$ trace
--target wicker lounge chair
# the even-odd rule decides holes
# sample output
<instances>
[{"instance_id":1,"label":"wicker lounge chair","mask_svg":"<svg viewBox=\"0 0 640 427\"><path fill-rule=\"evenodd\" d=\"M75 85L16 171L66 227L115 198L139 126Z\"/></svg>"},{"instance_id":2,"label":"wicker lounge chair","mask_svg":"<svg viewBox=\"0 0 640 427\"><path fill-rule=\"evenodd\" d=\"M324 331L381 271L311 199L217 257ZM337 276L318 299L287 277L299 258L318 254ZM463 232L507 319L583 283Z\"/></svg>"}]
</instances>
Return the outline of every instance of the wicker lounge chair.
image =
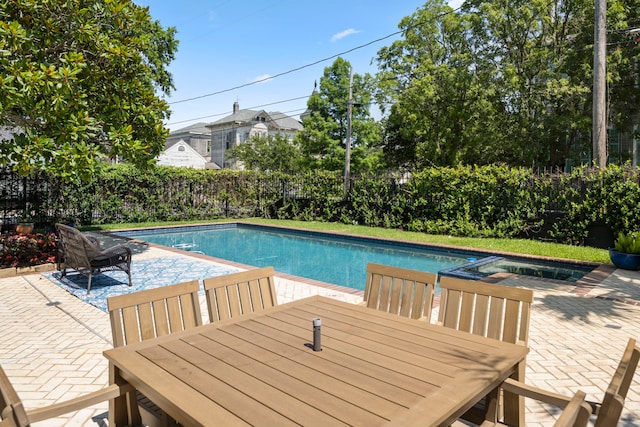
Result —
<instances>
[{"instance_id":1,"label":"wicker lounge chair","mask_svg":"<svg viewBox=\"0 0 640 427\"><path fill-rule=\"evenodd\" d=\"M119 245L103 250L100 248L99 243L96 239L86 235L74 228L61 224L55 224L60 238L62 253L64 260L64 267L62 271L62 276L65 277L67 268L71 268L88 277L87 295L90 291L93 276L105 271L118 270L125 272L128 276L128 285L132 286L131 274L130 270L132 255L131 249L123 245Z\"/></svg>"}]
</instances>

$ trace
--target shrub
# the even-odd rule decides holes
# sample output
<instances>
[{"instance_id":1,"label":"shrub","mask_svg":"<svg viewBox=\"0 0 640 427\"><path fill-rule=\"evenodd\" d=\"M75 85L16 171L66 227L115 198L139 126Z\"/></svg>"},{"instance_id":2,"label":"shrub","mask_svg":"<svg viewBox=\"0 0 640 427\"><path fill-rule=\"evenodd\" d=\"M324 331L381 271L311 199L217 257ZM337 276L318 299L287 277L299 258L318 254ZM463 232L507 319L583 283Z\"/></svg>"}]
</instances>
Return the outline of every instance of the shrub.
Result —
<instances>
[{"instance_id":1,"label":"shrub","mask_svg":"<svg viewBox=\"0 0 640 427\"><path fill-rule=\"evenodd\" d=\"M352 178L347 193L340 172L318 171L294 174L228 170L198 170L182 168L158 167L143 173L129 165L117 164L103 168L92 182L63 182L48 176L13 179L6 183L17 187L7 194L18 194L23 186L27 191L26 203L14 204L4 211L6 217L26 208L36 209L36 226L43 227L70 216L79 225L176 220L208 220L222 217L237 218L256 216L270 218L336 222L402 229L428 233L506 238L521 237L571 244L586 244L594 226L606 225L614 234L627 230L640 230L640 169L627 164L622 166L610 165L605 169L582 167L574 169L571 174L537 174L526 168L515 168L499 165L426 168L397 176L360 176Z\"/></svg>"},{"instance_id":2,"label":"shrub","mask_svg":"<svg viewBox=\"0 0 640 427\"><path fill-rule=\"evenodd\" d=\"M8 233L0 236L0 244L2 248L0 255L0 268L15 267L24 267L56 262L58 243L56 235L52 233L43 234L39 233L25 234Z\"/></svg>"}]
</instances>

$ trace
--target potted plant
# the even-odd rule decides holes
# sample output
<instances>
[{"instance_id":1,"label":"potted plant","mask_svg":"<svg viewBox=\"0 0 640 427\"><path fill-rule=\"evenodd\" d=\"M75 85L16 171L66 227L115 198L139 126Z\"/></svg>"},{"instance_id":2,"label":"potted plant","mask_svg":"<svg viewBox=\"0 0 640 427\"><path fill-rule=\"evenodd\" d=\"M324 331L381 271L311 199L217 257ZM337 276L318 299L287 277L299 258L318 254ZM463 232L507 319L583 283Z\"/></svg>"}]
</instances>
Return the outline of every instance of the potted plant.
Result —
<instances>
[{"instance_id":1,"label":"potted plant","mask_svg":"<svg viewBox=\"0 0 640 427\"><path fill-rule=\"evenodd\" d=\"M625 233L619 232L617 238L614 243L615 248L610 248L609 251L611 260L617 267L630 270L640 270L640 231Z\"/></svg>"},{"instance_id":2,"label":"potted plant","mask_svg":"<svg viewBox=\"0 0 640 427\"><path fill-rule=\"evenodd\" d=\"M20 234L28 234L32 232L34 228L33 218L33 214L27 210L26 210L21 213L19 220L16 226L16 232Z\"/></svg>"}]
</instances>

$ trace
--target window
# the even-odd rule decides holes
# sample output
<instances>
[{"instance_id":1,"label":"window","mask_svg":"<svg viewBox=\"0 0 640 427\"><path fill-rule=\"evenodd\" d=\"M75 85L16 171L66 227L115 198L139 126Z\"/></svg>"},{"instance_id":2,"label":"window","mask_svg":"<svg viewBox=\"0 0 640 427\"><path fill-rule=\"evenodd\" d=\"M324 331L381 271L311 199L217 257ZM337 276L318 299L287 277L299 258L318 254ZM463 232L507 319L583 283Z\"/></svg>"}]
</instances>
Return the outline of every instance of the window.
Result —
<instances>
[{"instance_id":1,"label":"window","mask_svg":"<svg viewBox=\"0 0 640 427\"><path fill-rule=\"evenodd\" d=\"M183 152L187 149L183 146L179 146L178 149L178 151Z\"/></svg>"}]
</instances>

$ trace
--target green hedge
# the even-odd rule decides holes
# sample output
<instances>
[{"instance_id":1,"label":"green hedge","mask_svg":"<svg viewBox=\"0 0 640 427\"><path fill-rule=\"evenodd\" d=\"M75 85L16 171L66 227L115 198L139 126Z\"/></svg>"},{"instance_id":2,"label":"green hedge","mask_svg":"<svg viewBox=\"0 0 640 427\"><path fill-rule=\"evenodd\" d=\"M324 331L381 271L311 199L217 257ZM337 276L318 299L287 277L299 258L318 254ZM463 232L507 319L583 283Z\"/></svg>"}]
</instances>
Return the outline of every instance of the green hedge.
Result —
<instances>
[{"instance_id":1,"label":"green hedge","mask_svg":"<svg viewBox=\"0 0 640 427\"><path fill-rule=\"evenodd\" d=\"M619 231L640 230L640 171L629 166L610 166L605 170L585 168L576 169L570 174L538 175L526 169L498 165L478 167L432 168L397 177L363 176L352 179L346 194L342 177L337 173L317 172L296 175L259 173L250 171L202 170L162 167L143 172L126 165L107 166L93 182L70 184L38 176L34 194L28 195L29 205L45 223L63 220L74 220L80 224L123 223L150 221L195 220L254 217L338 222L459 236L524 237L553 240L564 243L583 244L593 224L605 224L615 233Z\"/></svg>"}]
</instances>

